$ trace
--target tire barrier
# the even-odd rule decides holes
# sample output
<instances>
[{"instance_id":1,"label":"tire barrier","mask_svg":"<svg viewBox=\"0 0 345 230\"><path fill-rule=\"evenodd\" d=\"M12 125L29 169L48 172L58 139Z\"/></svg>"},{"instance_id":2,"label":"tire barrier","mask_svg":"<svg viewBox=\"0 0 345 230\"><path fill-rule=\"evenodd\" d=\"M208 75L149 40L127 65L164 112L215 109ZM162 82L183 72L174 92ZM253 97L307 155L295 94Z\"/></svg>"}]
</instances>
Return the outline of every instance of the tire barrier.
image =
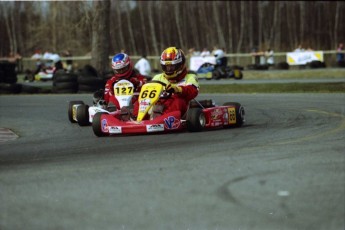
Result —
<instances>
[{"instance_id":1,"label":"tire barrier","mask_svg":"<svg viewBox=\"0 0 345 230\"><path fill-rule=\"evenodd\" d=\"M345 68L345 61L338 61L337 64L338 64L337 67Z\"/></svg>"},{"instance_id":2,"label":"tire barrier","mask_svg":"<svg viewBox=\"0 0 345 230\"><path fill-rule=\"evenodd\" d=\"M102 78L94 77L86 75L86 76L79 75L78 78L78 83L79 87L78 89L78 93L85 93L94 92L104 87L105 84Z\"/></svg>"},{"instance_id":3,"label":"tire barrier","mask_svg":"<svg viewBox=\"0 0 345 230\"><path fill-rule=\"evenodd\" d=\"M253 65L248 65L248 69L251 70L267 70L269 69L269 65L263 64L251 64Z\"/></svg>"},{"instance_id":4,"label":"tire barrier","mask_svg":"<svg viewBox=\"0 0 345 230\"><path fill-rule=\"evenodd\" d=\"M104 79L100 77L96 69L94 68L90 65L85 65L83 69L80 70L77 77L78 87L78 93L87 93L94 92L102 88L104 88L105 84Z\"/></svg>"},{"instance_id":5,"label":"tire barrier","mask_svg":"<svg viewBox=\"0 0 345 230\"><path fill-rule=\"evenodd\" d=\"M16 67L16 63L4 62L0 62L0 83L5 83L12 84L17 82L17 76Z\"/></svg>"},{"instance_id":6,"label":"tire barrier","mask_svg":"<svg viewBox=\"0 0 345 230\"><path fill-rule=\"evenodd\" d=\"M0 83L0 94L18 94L22 92L22 84L12 83Z\"/></svg>"},{"instance_id":7,"label":"tire barrier","mask_svg":"<svg viewBox=\"0 0 345 230\"><path fill-rule=\"evenodd\" d=\"M64 70L60 70L56 72L53 77L53 83L52 92L55 93L77 93L78 91L78 77L77 75L73 73L69 73Z\"/></svg>"},{"instance_id":8,"label":"tire barrier","mask_svg":"<svg viewBox=\"0 0 345 230\"><path fill-rule=\"evenodd\" d=\"M326 67L325 63L320 61L315 60L310 62L307 64L308 67L313 69L318 68L324 68Z\"/></svg>"},{"instance_id":9,"label":"tire barrier","mask_svg":"<svg viewBox=\"0 0 345 230\"><path fill-rule=\"evenodd\" d=\"M114 74L113 70L108 70L110 71L106 71L102 76L103 84L104 87L106 83Z\"/></svg>"},{"instance_id":10,"label":"tire barrier","mask_svg":"<svg viewBox=\"0 0 345 230\"><path fill-rule=\"evenodd\" d=\"M290 66L289 65L287 62L280 62L276 65L276 69L283 70L288 70Z\"/></svg>"}]
</instances>

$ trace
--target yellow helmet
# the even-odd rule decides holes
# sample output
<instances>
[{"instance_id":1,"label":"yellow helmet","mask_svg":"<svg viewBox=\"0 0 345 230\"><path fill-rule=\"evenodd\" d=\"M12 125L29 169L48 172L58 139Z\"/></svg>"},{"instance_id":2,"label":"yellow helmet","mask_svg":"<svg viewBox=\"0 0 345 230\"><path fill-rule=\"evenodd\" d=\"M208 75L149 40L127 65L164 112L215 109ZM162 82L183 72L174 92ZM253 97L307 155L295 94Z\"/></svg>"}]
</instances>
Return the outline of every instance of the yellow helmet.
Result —
<instances>
[{"instance_id":1,"label":"yellow helmet","mask_svg":"<svg viewBox=\"0 0 345 230\"><path fill-rule=\"evenodd\" d=\"M186 61L185 56L182 50L178 48L174 47L169 47L162 52L160 59L161 66L166 78L170 80L171 79L177 78L185 69L186 68L185 63Z\"/></svg>"}]
</instances>

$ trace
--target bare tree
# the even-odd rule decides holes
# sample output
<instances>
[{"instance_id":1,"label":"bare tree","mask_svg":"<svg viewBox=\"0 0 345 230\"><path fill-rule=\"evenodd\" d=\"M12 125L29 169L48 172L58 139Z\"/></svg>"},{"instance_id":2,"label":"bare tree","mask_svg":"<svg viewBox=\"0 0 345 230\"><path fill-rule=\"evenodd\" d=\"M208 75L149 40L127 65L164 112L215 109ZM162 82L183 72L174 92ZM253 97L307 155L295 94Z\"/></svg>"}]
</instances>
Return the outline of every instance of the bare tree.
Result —
<instances>
[{"instance_id":1,"label":"bare tree","mask_svg":"<svg viewBox=\"0 0 345 230\"><path fill-rule=\"evenodd\" d=\"M153 12L152 13L153 4L151 1L148 6L149 25L149 28L150 36L153 48L154 53L159 53L159 50L157 45L156 34L156 30L154 25Z\"/></svg>"},{"instance_id":2,"label":"bare tree","mask_svg":"<svg viewBox=\"0 0 345 230\"><path fill-rule=\"evenodd\" d=\"M108 70L109 64L109 18L110 0L105 0L101 1L93 1L94 7L94 16L92 25L93 29L92 40L92 54L91 65L97 69L99 73L103 74Z\"/></svg>"},{"instance_id":3,"label":"bare tree","mask_svg":"<svg viewBox=\"0 0 345 230\"><path fill-rule=\"evenodd\" d=\"M212 4L213 16L215 24L213 25L216 27L217 35L216 35L218 39L220 47L222 48L226 48L224 36L222 28L224 26L220 23L219 18L219 16L217 12L218 10L218 6L217 8L218 3L215 1L213 1Z\"/></svg>"},{"instance_id":4,"label":"bare tree","mask_svg":"<svg viewBox=\"0 0 345 230\"><path fill-rule=\"evenodd\" d=\"M339 23L341 22L339 21L340 15L340 9L341 9L340 5L341 3L336 2L336 6L335 9L336 7L335 17L334 30L333 35L334 39L334 43L337 44L339 43L338 38Z\"/></svg>"},{"instance_id":5,"label":"bare tree","mask_svg":"<svg viewBox=\"0 0 345 230\"><path fill-rule=\"evenodd\" d=\"M147 6L147 3L143 2L138 2L139 11L140 19L141 31L141 35L146 33L146 26L145 22L146 22L144 14L146 9L145 10L145 6ZM145 47L144 51L141 52L147 54L148 54L149 50L150 50L149 45L147 41L147 39L139 39L143 40L144 46ZM152 17L152 15L148 14L148 17Z\"/></svg>"},{"instance_id":6,"label":"bare tree","mask_svg":"<svg viewBox=\"0 0 345 230\"><path fill-rule=\"evenodd\" d=\"M10 53L11 52L16 52L17 47L16 40L16 35L14 26L13 9L13 3L7 2L3 5L2 9L2 13L4 16L5 20L6 32L8 36L9 40Z\"/></svg>"},{"instance_id":7,"label":"bare tree","mask_svg":"<svg viewBox=\"0 0 345 230\"><path fill-rule=\"evenodd\" d=\"M130 46L130 50L126 51L128 52L132 53L130 54L137 53L135 41L135 38L131 21L131 10L129 4L131 3L126 1L122 3L125 3L126 8L125 13L126 11L126 16L127 26L126 31L127 29L128 33L127 45L129 42Z\"/></svg>"},{"instance_id":8,"label":"bare tree","mask_svg":"<svg viewBox=\"0 0 345 230\"><path fill-rule=\"evenodd\" d=\"M112 1L110 10L111 16L107 23L112 22L110 30L111 39L103 44L110 43L111 52L118 51L124 49L135 55L143 51L158 55L165 46L177 45L184 49L193 47L200 49L204 47L217 45L231 52L249 52L248 47L253 45L262 46L274 45L274 49L282 51L294 49L299 43L313 45L315 49L334 49L335 44L344 41L345 27L343 22L345 19L343 14L345 3L341 1L326 2L288 1L261 1L257 2L251 1L148 1ZM16 1L12 2L0 2L0 32L1 36L0 51L1 55L6 55L10 52L21 51L23 55L31 55L34 49L53 49L58 52L67 48L72 48L72 53L76 55L83 55L93 49L93 30L101 25L95 25L94 21L96 14L92 14L96 5L93 1L71 1L67 2L53 1Z\"/></svg>"},{"instance_id":9,"label":"bare tree","mask_svg":"<svg viewBox=\"0 0 345 230\"><path fill-rule=\"evenodd\" d=\"M299 29L300 27L299 33L300 37L299 42L300 40L299 44L300 43L304 41L305 23L305 2L301 1L300 3L299 1L299 7L300 13L299 18L300 20L299 27L300 25Z\"/></svg>"},{"instance_id":10,"label":"bare tree","mask_svg":"<svg viewBox=\"0 0 345 230\"><path fill-rule=\"evenodd\" d=\"M180 15L180 10L179 12L180 6L180 2L176 2L174 5L174 9L175 21L177 29L177 39L178 43L174 45L181 47L183 46L182 29L182 21Z\"/></svg>"},{"instance_id":11,"label":"bare tree","mask_svg":"<svg viewBox=\"0 0 345 230\"><path fill-rule=\"evenodd\" d=\"M240 12L241 16L240 27L240 34L237 46L237 52L240 53L241 51L243 41L245 30L245 2L241 1L243 2L240 2Z\"/></svg>"}]
</instances>

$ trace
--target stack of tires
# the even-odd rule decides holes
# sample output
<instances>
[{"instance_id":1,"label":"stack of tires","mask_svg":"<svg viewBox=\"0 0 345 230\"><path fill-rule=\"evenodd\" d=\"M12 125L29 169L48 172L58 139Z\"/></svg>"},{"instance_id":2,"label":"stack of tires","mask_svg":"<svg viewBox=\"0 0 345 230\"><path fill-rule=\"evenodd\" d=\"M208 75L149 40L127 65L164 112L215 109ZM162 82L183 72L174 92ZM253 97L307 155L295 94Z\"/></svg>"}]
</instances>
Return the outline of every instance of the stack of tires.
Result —
<instances>
[{"instance_id":1,"label":"stack of tires","mask_svg":"<svg viewBox=\"0 0 345 230\"><path fill-rule=\"evenodd\" d=\"M103 84L103 89L106 83L114 74L113 70L109 70L107 71L105 73L104 72L102 76Z\"/></svg>"},{"instance_id":2,"label":"stack of tires","mask_svg":"<svg viewBox=\"0 0 345 230\"><path fill-rule=\"evenodd\" d=\"M94 68L90 65L86 65L83 69L79 70L77 79L78 83L78 93L87 93L94 92L102 88L104 88L104 81L99 75L96 69Z\"/></svg>"},{"instance_id":3,"label":"stack of tires","mask_svg":"<svg viewBox=\"0 0 345 230\"><path fill-rule=\"evenodd\" d=\"M77 75L73 73L69 73L64 70L59 70L54 74L53 79L53 85L52 92L55 93L77 93L78 91L78 77Z\"/></svg>"},{"instance_id":4,"label":"stack of tires","mask_svg":"<svg viewBox=\"0 0 345 230\"><path fill-rule=\"evenodd\" d=\"M21 93L22 89L22 85L16 83L17 81L16 65L17 64L6 61L2 61L1 63L0 61L0 94L16 94Z\"/></svg>"},{"instance_id":5,"label":"stack of tires","mask_svg":"<svg viewBox=\"0 0 345 230\"><path fill-rule=\"evenodd\" d=\"M325 63L317 60L313 60L315 61L312 61L308 63L307 64L308 67L312 69L319 68L324 68L326 67Z\"/></svg>"},{"instance_id":6,"label":"stack of tires","mask_svg":"<svg viewBox=\"0 0 345 230\"><path fill-rule=\"evenodd\" d=\"M290 66L289 65L287 62L280 62L276 65L276 69L281 70L288 70Z\"/></svg>"}]
</instances>

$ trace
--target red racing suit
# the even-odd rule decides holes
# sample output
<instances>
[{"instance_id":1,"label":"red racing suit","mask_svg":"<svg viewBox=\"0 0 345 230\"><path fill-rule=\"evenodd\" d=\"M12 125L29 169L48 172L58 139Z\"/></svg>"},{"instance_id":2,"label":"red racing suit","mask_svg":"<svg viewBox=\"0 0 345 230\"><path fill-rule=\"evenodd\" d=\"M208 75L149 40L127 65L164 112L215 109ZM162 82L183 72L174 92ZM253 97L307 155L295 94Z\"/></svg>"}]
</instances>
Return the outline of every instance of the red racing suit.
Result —
<instances>
[{"instance_id":1,"label":"red racing suit","mask_svg":"<svg viewBox=\"0 0 345 230\"><path fill-rule=\"evenodd\" d=\"M179 111L181 112L181 116L185 114L187 111L189 103L192 99L196 98L199 92L199 85L196 74L187 74L187 71L183 71L182 76L177 77L181 80L169 80L164 77L164 73L160 74L154 76L152 80L157 80L163 82L167 84L175 84L181 87L182 88L182 92L181 93L173 94L170 98L162 100L162 101L157 103L164 105L164 107L163 114L164 114L175 111Z\"/></svg>"},{"instance_id":2,"label":"red racing suit","mask_svg":"<svg viewBox=\"0 0 345 230\"><path fill-rule=\"evenodd\" d=\"M142 85L146 83L147 79L142 75L138 73L135 71L133 71L130 76L129 78L117 77L116 74L111 77L106 83L104 93L104 99L107 103L111 102L115 105L117 109L121 109L119 103L115 97L114 95L114 91L113 87L116 82L123 79L129 80L134 86L135 87L134 92L140 92ZM133 105L137 102L138 98L138 96L133 96L132 101Z\"/></svg>"}]
</instances>

